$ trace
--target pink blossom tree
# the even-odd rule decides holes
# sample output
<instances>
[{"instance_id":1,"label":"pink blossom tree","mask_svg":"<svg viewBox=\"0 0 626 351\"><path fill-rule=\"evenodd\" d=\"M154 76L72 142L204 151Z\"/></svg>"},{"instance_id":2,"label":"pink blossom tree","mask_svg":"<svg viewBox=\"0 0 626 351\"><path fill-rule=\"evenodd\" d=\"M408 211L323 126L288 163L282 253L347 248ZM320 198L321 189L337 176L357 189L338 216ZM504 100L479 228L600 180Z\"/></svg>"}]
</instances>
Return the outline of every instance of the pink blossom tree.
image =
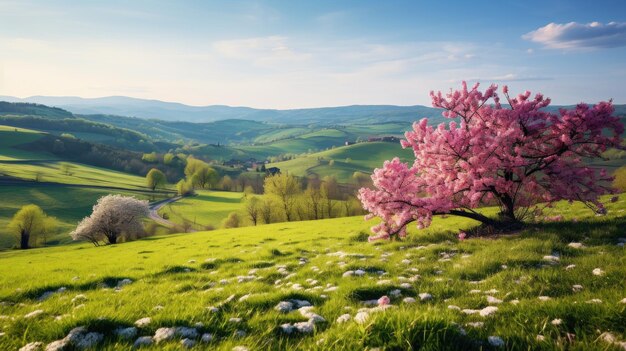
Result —
<instances>
[{"instance_id":1,"label":"pink blossom tree","mask_svg":"<svg viewBox=\"0 0 626 351\"><path fill-rule=\"evenodd\" d=\"M501 91L509 106L502 105L496 84L481 92L477 84L469 90L464 81L461 89L445 94L431 92L432 106L443 109L443 116L452 121L433 127L425 118L413 124L413 130L405 133L406 140L401 141L402 147L414 149L415 160L412 165L404 164L397 158L385 162L382 168L375 170L372 176L374 189L362 188L358 193L363 207L371 213L365 218L379 217L383 222L371 228L375 234L370 240L406 235L406 225L416 221L418 228L429 227L433 215L448 214L471 218L491 228L503 230L519 227L531 206L540 202L549 203L560 200L581 201L595 211L604 211L598 196L614 191L610 188L610 179L605 170L590 168L582 160L599 157L609 147L620 148L622 126L618 118L613 116L614 109L611 102L604 101L592 106L582 103L571 109L560 109L557 114L546 111L551 101L539 93L532 98L530 91L511 98L505 85ZM500 207L499 215L493 219L476 211L477 207L496 204Z\"/></svg>"}]
</instances>

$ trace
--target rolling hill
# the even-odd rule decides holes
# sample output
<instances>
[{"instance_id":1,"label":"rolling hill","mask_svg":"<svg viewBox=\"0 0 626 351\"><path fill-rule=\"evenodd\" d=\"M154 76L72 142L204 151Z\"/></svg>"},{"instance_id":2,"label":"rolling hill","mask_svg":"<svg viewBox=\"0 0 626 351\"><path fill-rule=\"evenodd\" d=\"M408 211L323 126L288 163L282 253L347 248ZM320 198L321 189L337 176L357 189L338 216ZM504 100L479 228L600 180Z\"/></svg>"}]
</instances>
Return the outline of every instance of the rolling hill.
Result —
<instances>
[{"instance_id":1,"label":"rolling hill","mask_svg":"<svg viewBox=\"0 0 626 351\"><path fill-rule=\"evenodd\" d=\"M154 237L122 244L97 247L87 243L52 248L0 252L0 299L2 306L0 349L13 351L30 343L49 344L64 337L73 330L73 341L90 334L94 350L132 349L138 337L154 337L144 350L180 350L191 344L194 350L343 350L384 349L463 350L563 350L620 350L617 340L623 340L625 315L623 281L625 273L623 240L624 217L617 214L626 207L624 200L609 205L607 217L596 217L582 205L560 204L551 212L564 215L565 221L557 223L538 223L524 231L496 239L484 238L457 239L458 230L474 224L468 219L434 217L432 227L419 231L411 228L407 241L366 242L369 223L358 217L290 223ZM388 305L377 303L382 296L389 298ZM493 339L502 343L502 347L491 346Z\"/></svg>"},{"instance_id":2,"label":"rolling hill","mask_svg":"<svg viewBox=\"0 0 626 351\"><path fill-rule=\"evenodd\" d=\"M14 214L24 205L35 204L43 208L47 214L57 218L58 222L58 230L47 237L46 241L48 245L67 243L71 241L67 234L74 228L78 221L89 214L97 199L111 193L135 196L142 199L157 199L167 195L159 191L154 195L146 188L144 177L104 168L68 161L46 151L31 151L20 148L25 144L36 142L47 137L47 133L20 128L0 126L0 200L0 250L10 248L14 243L14 239L7 231L7 225Z\"/></svg>"},{"instance_id":3,"label":"rolling hill","mask_svg":"<svg viewBox=\"0 0 626 351\"><path fill-rule=\"evenodd\" d=\"M158 119L170 121L208 122L226 119L242 119L267 122L307 124L314 123L334 124L341 123L374 123L394 121L412 121L421 116L440 117L440 112L435 109L423 106L361 105L334 107L283 110L267 109L258 109L247 107L235 107L219 105L205 106L192 106L176 103L117 96L96 98L33 96L22 99L8 96L0 96L0 100L12 102L30 102L63 108L77 114L102 114L130 116L148 119Z\"/></svg>"},{"instance_id":4,"label":"rolling hill","mask_svg":"<svg viewBox=\"0 0 626 351\"><path fill-rule=\"evenodd\" d=\"M345 183L352 182L352 176L355 171L366 173L371 173L374 169L382 166L383 162L396 156L400 157L402 161L409 162L413 156L412 151L402 149L398 142L364 142L362 143L340 147L325 151L312 154L286 161L273 163L269 164L268 167L278 167L283 171L287 171L297 176L302 176L317 175L320 177L331 175L335 176L339 182Z\"/></svg>"}]
</instances>

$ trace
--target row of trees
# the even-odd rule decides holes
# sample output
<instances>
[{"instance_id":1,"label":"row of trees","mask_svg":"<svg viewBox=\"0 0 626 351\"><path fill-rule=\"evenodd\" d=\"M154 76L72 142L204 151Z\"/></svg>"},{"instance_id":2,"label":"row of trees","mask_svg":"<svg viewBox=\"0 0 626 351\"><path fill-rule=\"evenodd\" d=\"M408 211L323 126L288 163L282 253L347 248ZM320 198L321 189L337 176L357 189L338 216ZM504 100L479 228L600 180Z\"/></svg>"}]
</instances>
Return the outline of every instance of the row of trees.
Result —
<instances>
[{"instance_id":1,"label":"row of trees","mask_svg":"<svg viewBox=\"0 0 626 351\"><path fill-rule=\"evenodd\" d=\"M299 178L286 173L281 173L266 177L264 181L264 196L259 196L246 192L244 210L244 215L253 225L287 221L313 220L346 216L358 215L363 213L359 203L352 191L342 188L334 177L314 178ZM242 220L237 221L233 220L235 215L231 214L224 222L224 227L233 227L235 222L241 226Z\"/></svg>"}]
</instances>

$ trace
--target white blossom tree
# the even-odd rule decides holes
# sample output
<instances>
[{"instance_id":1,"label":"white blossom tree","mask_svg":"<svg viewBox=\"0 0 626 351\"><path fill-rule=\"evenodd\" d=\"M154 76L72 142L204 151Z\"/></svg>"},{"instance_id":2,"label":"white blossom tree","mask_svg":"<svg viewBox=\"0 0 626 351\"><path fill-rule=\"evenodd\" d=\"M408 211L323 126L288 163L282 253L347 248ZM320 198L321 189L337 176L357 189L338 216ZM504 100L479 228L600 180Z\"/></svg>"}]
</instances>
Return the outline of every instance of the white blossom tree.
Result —
<instances>
[{"instance_id":1,"label":"white blossom tree","mask_svg":"<svg viewBox=\"0 0 626 351\"><path fill-rule=\"evenodd\" d=\"M93 208L92 214L82 220L74 231L70 233L73 240L86 240L92 242L96 247L103 241L107 244L115 244L120 238L138 236L144 231L141 220L149 214L149 210L148 201L120 195L109 195L101 197Z\"/></svg>"}]
</instances>

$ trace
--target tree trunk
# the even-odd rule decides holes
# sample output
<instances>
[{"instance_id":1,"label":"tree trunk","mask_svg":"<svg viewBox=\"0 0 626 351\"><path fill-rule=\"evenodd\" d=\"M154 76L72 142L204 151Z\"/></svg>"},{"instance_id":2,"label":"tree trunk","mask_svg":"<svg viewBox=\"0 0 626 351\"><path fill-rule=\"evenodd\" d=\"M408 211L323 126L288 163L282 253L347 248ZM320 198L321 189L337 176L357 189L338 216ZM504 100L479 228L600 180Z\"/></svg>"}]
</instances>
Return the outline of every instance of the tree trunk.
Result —
<instances>
[{"instance_id":1,"label":"tree trunk","mask_svg":"<svg viewBox=\"0 0 626 351\"><path fill-rule=\"evenodd\" d=\"M26 232L22 231L20 234L20 249L28 249L29 247L29 242L30 234Z\"/></svg>"},{"instance_id":2,"label":"tree trunk","mask_svg":"<svg viewBox=\"0 0 626 351\"><path fill-rule=\"evenodd\" d=\"M117 235L109 235L111 236L107 236L109 243L110 244L116 244L117 240Z\"/></svg>"}]
</instances>

